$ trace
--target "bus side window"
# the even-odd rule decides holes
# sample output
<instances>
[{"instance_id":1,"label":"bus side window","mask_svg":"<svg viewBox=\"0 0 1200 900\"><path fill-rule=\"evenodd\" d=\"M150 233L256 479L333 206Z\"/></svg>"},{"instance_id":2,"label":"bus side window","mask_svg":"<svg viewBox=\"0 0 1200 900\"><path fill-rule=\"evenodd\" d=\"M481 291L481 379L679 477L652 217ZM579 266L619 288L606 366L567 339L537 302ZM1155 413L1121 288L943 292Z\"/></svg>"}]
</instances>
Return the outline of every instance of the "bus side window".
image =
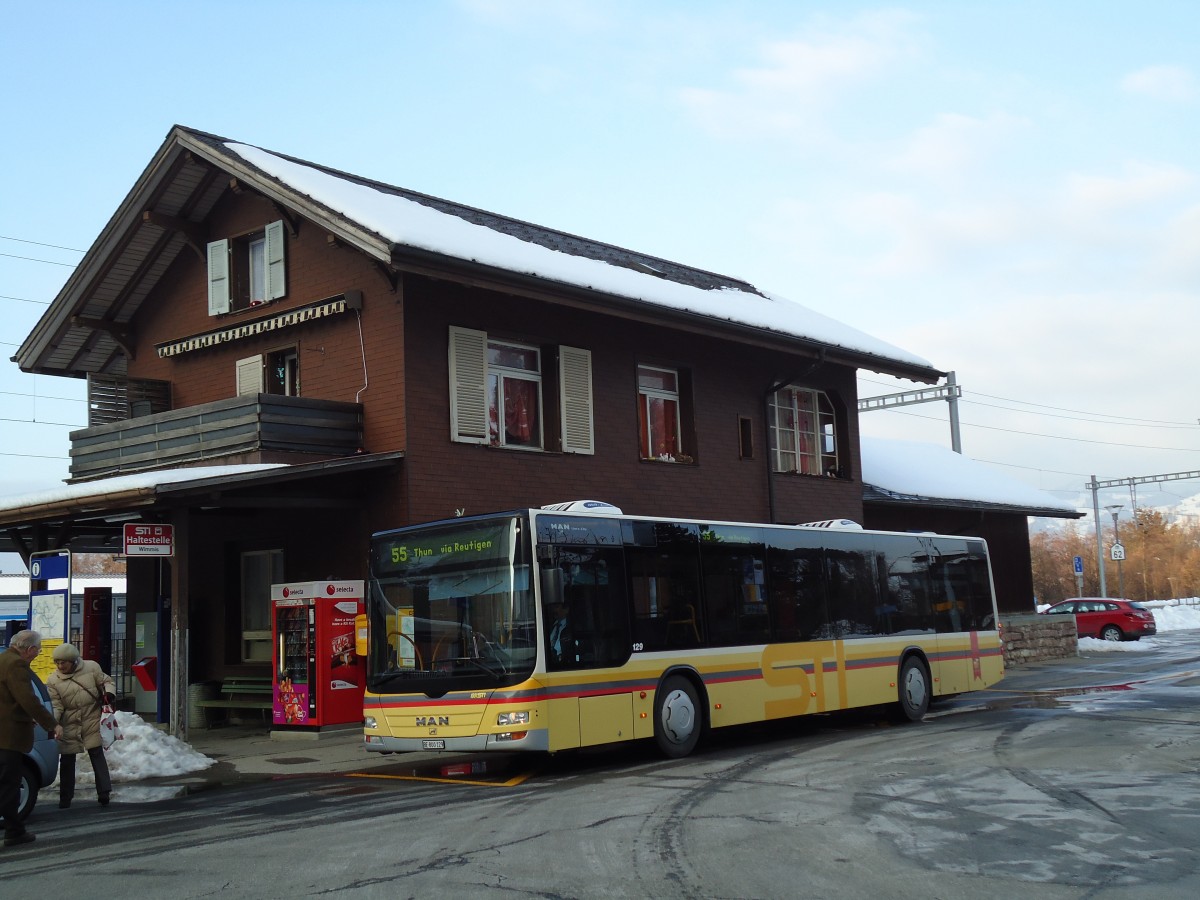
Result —
<instances>
[{"instance_id":1,"label":"bus side window","mask_svg":"<svg viewBox=\"0 0 1200 900\"><path fill-rule=\"evenodd\" d=\"M704 641L706 629L699 603L700 591L697 544L699 531L696 527L654 522L653 534L642 533L639 539L652 546L626 546L625 556L629 570L629 590L635 639L646 651L695 646Z\"/></svg>"},{"instance_id":2,"label":"bus side window","mask_svg":"<svg viewBox=\"0 0 1200 900\"><path fill-rule=\"evenodd\" d=\"M566 608L569 627L569 647L562 647L562 660L556 662L551 647L546 647L549 668L581 668L616 665L627 659L631 651L626 584L620 549L613 548L571 547L559 549L558 561L561 573L560 598ZM548 644L551 638L554 623L547 618L545 629Z\"/></svg>"},{"instance_id":3,"label":"bus side window","mask_svg":"<svg viewBox=\"0 0 1200 900\"><path fill-rule=\"evenodd\" d=\"M770 534L767 552L767 585L770 599L772 640L786 642L820 639L828 630L824 577L824 555L820 532L790 531Z\"/></svg>"}]
</instances>

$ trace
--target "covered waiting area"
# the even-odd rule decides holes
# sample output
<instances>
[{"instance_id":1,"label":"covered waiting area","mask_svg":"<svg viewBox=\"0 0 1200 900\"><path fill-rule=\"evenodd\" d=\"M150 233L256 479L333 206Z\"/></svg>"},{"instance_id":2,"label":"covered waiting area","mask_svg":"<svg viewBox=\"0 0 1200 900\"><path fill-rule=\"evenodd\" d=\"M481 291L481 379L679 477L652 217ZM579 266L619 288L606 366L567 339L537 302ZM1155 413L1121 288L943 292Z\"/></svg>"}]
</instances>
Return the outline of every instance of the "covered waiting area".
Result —
<instances>
[{"instance_id":1,"label":"covered waiting area","mask_svg":"<svg viewBox=\"0 0 1200 900\"><path fill-rule=\"evenodd\" d=\"M162 628L169 632L169 652L159 678L172 733L186 738L186 700L193 667L203 677L213 677L225 662L244 669L250 665L238 657L232 632L236 624L237 591L220 575L228 566L229 547L252 547L261 542L295 546L287 574L289 581L324 577L334 571L350 575L365 569L367 538L373 528L398 524L386 511L401 492L401 452L361 455L299 465L257 464L204 466L151 471L71 484L39 492L0 499L0 552L17 552L28 565L32 553L57 550L122 555L124 526L128 523L170 524L174 535L172 557L127 557L128 602L131 607L162 611Z\"/></svg>"}]
</instances>

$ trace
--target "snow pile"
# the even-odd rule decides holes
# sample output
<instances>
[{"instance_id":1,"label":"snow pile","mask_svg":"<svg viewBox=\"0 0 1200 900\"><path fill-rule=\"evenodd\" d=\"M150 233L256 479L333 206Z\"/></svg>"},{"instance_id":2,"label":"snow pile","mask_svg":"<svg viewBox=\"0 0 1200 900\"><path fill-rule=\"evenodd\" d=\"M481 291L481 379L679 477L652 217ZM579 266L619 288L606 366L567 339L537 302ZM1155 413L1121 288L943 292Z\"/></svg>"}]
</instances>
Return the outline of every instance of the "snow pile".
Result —
<instances>
[{"instance_id":1,"label":"snow pile","mask_svg":"<svg viewBox=\"0 0 1200 900\"><path fill-rule=\"evenodd\" d=\"M185 774L202 770L214 765L216 761L195 750L188 744L154 727L134 713L120 711L116 714L122 737L105 753L113 783L137 781L141 779ZM77 782L85 784L95 783L88 755L84 753L77 757Z\"/></svg>"},{"instance_id":2,"label":"snow pile","mask_svg":"<svg viewBox=\"0 0 1200 900\"><path fill-rule=\"evenodd\" d=\"M1200 629L1200 605L1175 605L1169 601L1149 601L1141 604L1151 610L1155 618L1156 627L1159 633L1182 630ZM1135 641L1106 641L1095 638L1079 638L1078 647L1079 651L1104 652L1150 652L1159 646L1154 637L1145 637Z\"/></svg>"}]
</instances>

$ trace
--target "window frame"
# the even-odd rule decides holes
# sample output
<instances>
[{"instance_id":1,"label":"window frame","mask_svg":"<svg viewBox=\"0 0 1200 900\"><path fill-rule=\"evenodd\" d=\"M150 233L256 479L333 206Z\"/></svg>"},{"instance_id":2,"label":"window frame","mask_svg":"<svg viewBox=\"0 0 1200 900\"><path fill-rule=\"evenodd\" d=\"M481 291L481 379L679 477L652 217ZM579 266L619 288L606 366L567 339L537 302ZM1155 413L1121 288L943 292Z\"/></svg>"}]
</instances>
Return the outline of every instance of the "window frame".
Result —
<instances>
[{"instance_id":1,"label":"window frame","mask_svg":"<svg viewBox=\"0 0 1200 900\"><path fill-rule=\"evenodd\" d=\"M523 450L544 450L543 429L544 408L542 385L542 353L539 347L519 342L488 337L487 343L486 378L485 384L488 404L488 445ZM536 399L535 403L536 417L535 428L528 442L510 441L507 436L513 430L507 420L510 395L506 388L506 381L530 383L535 385ZM534 369L506 365L493 361L493 352L514 351L519 355L532 354L535 361Z\"/></svg>"},{"instance_id":2,"label":"window frame","mask_svg":"<svg viewBox=\"0 0 1200 900\"><path fill-rule=\"evenodd\" d=\"M674 461L683 454L681 379L679 370L662 366L638 363L637 370L639 432L639 452L642 459ZM665 453L654 453L655 441L653 427L654 417L651 412L654 401L673 404L674 432L673 447ZM650 387L643 383L643 372L670 376L674 383L674 389Z\"/></svg>"},{"instance_id":3,"label":"window frame","mask_svg":"<svg viewBox=\"0 0 1200 900\"><path fill-rule=\"evenodd\" d=\"M779 474L788 474L841 476L840 432L836 407L826 390L787 385L772 394L769 402L772 472ZM801 397L809 398L810 405L802 409L797 400ZM780 438L785 435L789 438L790 447L784 449ZM784 461L785 456L794 457L794 464L789 467ZM780 420L785 413L790 417L790 424L785 424ZM807 418L810 424L806 427L802 424ZM811 449L802 449L807 442ZM802 461L807 461L807 465L801 466Z\"/></svg>"},{"instance_id":4,"label":"window frame","mask_svg":"<svg viewBox=\"0 0 1200 900\"><path fill-rule=\"evenodd\" d=\"M264 393L280 396L300 397L299 348L293 345L264 353ZM278 380L273 373L280 368L283 374L282 381Z\"/></svg>"},{"instance_id":5,"label":"window frame","mask_svg":"<svg viewBox=\"0 0 1200 900\"><path fill-rule=\"evenodd\" d=\"M238 661L244 663L271 662L273 648L272 627L271 585L285 581L284 552L280 547L239 552L239 597L240 601ZM261 570L256 572L251 564L261 558L266 562L265 582L255 577L265 574Z\"/></svg>"}]
</instances>

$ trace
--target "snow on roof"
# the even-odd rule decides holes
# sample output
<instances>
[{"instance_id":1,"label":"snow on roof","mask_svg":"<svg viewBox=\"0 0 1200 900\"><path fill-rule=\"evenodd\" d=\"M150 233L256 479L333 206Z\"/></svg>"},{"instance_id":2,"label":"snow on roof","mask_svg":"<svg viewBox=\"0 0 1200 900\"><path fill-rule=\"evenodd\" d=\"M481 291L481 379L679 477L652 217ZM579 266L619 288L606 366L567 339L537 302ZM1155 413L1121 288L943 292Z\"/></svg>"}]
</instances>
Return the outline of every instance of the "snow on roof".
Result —
<instances>
[{"instance_id":1,"label":"snow on roof","mask_svg":"<svg viewBox=\"0 0 1200 900\"><path fill-rule=\"evenodd\" d=\"M1065 513L1077 513L1075 507L1045 492L997 473L984 465L942 446L928 443L860 436L863 482L892 493L920 498L971 501L1047 510L1061 510Z\"/></svg>"},{"instance_id":2,"label":"snow on roof","mask_svg":"<svg viewBox=\"0 0 1200 900\"><path fill-rule=\"evenodd\" d=\"M69 501L142 489L153 489L160 485L224 476L284 467L283 464L238 464L157 470L114 477L100 480L70 484L31 493L0 497L0 512Z\"/></svg>"},{"instance_id":3,"label":"snow on roof","mask_svg":"<svg viewBox=\"0 0 1200 900\"><path fill-rule=\"evenodd\" d=\"M738 324L760 328L919 367L935 369L929 361L783 297L732 289L706 290L615 265L558 251L507 235L422 204L274 154L260 148L228 141L224 146L288 186L396 244L403 245L506 270Z\"/></svg>"}]
</instances>

